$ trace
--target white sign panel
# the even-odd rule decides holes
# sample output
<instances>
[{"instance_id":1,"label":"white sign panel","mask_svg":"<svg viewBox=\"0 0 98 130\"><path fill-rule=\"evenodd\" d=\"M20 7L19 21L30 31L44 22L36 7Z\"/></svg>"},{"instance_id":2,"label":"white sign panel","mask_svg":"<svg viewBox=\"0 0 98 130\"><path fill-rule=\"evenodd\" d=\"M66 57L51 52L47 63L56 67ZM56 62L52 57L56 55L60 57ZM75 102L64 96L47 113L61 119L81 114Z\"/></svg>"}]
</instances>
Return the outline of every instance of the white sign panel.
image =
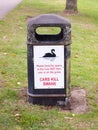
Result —
<instances>
[{"instance_id":1,"label":"white sign panel","mask_svg":"<svg viewBox=\"0 0 98 130\"><path fill-rule=\"evenodd\" d=\"M45 46L45 45L43 46L34 46L34 83L35 89L59 89L64 88L64 46L62 45Z\"/></svg>"}]
</instances>

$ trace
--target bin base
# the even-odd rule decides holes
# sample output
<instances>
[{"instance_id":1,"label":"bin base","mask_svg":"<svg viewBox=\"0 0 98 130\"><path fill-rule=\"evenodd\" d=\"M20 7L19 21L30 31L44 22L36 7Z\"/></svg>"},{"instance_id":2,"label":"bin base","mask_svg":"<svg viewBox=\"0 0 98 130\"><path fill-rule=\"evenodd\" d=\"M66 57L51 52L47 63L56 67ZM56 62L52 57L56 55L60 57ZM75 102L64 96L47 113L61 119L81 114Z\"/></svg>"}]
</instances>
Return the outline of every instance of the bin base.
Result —
<instances>
[{"instance_id":1,"label":"bin base","mask_svg":"<svg viewBox=\"0 0 98 130\"><path fill-rule=\"evenodd\" d=\"M29 102L33 104L41 105L50 106L61 105L65 105L66 103L66 98L64 97L48 97L46 98L42 97L38 98L34 98L30 96L29 95L28 100Z\"/></svg>"}]
</instances>

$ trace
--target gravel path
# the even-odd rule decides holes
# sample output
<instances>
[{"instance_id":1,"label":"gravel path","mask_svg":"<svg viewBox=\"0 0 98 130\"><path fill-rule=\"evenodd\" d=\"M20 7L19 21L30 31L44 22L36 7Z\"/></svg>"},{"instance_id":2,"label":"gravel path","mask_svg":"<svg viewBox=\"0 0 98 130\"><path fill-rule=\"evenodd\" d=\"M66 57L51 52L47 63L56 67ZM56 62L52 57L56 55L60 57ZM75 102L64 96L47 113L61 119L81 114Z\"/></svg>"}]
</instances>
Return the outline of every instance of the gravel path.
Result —
<instances>
[{"instance_id":1,"label":"gravel path","mask_svg":"<svg viewBox=\"0 0 98 130\"><path fill-rule=\"evenodd\" d=\"M0 20L4 18L6 14L7 16L8 13L9 12L17 6L22 0L0 0Z\"/></svg>"}]
</instances>

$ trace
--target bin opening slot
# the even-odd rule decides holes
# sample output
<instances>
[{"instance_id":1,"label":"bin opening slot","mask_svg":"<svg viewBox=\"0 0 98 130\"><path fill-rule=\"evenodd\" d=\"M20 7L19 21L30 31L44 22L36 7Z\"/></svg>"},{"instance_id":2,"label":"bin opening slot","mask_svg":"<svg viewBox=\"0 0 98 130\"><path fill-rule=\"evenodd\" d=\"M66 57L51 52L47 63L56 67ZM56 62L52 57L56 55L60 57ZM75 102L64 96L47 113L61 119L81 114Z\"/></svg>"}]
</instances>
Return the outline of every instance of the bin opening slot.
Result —
<instances>
[{"instance_id":1,"label":"bin opening slot","mask_svg":"<svg viewBox=\"0 0 98 130\"><path fill-rule=\"evenodd\" d=\"M62 40L63 36L63 29L59 27L37 27L35 31L35 38L39 41L47 41L45 42L50 41L57 41Z\"/></svg>"}]
</instances>

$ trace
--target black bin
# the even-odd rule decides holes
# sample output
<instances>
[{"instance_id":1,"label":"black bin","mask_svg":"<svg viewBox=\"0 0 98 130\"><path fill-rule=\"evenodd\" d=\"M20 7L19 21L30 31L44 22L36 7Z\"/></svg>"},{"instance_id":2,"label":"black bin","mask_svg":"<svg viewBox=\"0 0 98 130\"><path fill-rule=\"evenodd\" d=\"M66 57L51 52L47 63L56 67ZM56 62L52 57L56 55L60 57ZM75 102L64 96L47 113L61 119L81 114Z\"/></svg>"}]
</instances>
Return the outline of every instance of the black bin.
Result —
<instances>
[{"instance_id":1,"label":"black bin","mask_svg":"<svg viewBox=\"0 0 98 130\"><path fill-rule=\"evenodd\" d=\"M29 103L30 102L34 104L47 105L55 105L58 103L65 102L68 94L68 88L70 88L70 54L71 34L71 25L69 21L69 20L57 15L53 14L43 14L28 20L28 24L27 29L28 29L27 40L27 49L28 57L27 55L28 67L28 93L27 91ZM43 29L44 27L47 29L54 27L54 28L58 28L60 29L59 33L52 34L50 33L38 33L37 29Z\"/></svg>"}]
</instances>

